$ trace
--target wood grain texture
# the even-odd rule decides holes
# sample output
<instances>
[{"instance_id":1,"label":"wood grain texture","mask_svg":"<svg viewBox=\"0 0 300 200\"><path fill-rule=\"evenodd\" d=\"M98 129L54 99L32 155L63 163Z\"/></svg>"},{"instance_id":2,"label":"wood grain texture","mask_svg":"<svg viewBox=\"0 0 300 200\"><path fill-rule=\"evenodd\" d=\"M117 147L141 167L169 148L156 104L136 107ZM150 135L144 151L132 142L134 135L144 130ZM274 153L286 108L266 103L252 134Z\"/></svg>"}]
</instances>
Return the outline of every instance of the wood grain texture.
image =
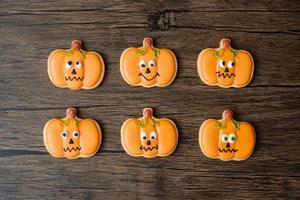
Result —
<instances>
[{"instance_id":1,"label":"wood grain texture","mask_svg":"<svg viewBox=\"0 0 300 200\"><path fill-rule=\"evenodd\" d=\"M199 1L195 0L183 1L116 1L112 0L98 1L2 1L0 5L0 74L0 199L300 199L300 161L299 157L300 143L299 135L300 125L300 5L298 1L270 1ZM47 152L44 146L42 133L43 127L50 118L64 116L66 108L73 105L78 108L80 117L94 118L101 124L104 138L102 146L97 155L91 158L74 160L54 159ZM236 119L248 121L255 126L257 137L257 145L254 153L248 160L241 162L226 162L208 159L202 154L198 145L198 131L201 124L206 118L220 118L224 109L233 109L236 113ZM120 129L123 121L130 117L140 116L144 107L153 107L156 117L166 117L175 121L179 129L180 139L178 147L172 155L165 158L147 159L130 157L123 151L120 140ZM123 50L130 46L140 46L145 36L154 37L156 46L169 48L174 51L178 59L179 70L176 79L170 87L146 89L127 85L121 76L119 69L119 59ZM82 39L85 50L95 50L103 55L106 65L106 74L100 87L89 91L73 91L55 87L49 80L47 73L47 57L53 49L69 47L72 39ZM219 40L224 37L231 37L234 48L249 50L253 55L255 62L254 78L248 87L240 89L225 89L208 86L201 82L196 69L196 59L201 50L208 47L218 47Z\"/></svg>"}]
</instances>

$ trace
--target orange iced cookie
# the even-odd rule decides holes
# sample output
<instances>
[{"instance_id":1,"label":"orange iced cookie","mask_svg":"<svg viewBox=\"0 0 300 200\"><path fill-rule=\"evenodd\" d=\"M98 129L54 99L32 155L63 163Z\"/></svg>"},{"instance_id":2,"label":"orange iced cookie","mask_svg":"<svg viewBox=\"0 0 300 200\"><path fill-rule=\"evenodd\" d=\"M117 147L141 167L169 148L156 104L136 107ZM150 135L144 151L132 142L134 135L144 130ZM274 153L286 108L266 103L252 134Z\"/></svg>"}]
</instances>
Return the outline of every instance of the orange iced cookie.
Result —
<instances>
[{"instance_id":1,"label":"orange iced cookie","mask_svg":"<svg viewBox=\"0 0 300 200\"><path fill-rule=\"evenodd\" d=\"M48 58L48 74L50 79L52 83L58 87L65 88L69 88L73 90L86 89L92 89L98 86L101 82L104 76L105 70L104 63L101 55L93 51L83 51L81 48L81 41L73 40L71 45L71 49L63 50L65 49L59 49L52 52Z\"/></svg>"},{"instance_id":2,"label":"orange iced cookie","mask_svg":"<svg viewBox=\"0 0 300 200\"><path fill-rule=\"evenodd\" d=\"M220 41L220 47L216 49L210 48L205 49L199 54L197 62L198 73L200 77L203 82L209 85L217 85L224 88L234 87L237 88L244 87L249 84L252 78L254 69L254 62L252 57L250 53L246 51L242 50L236 50L231 47L231 43L230 39L225 38Z\"/></svg>"},{"instance_id":3,"label":"orange iced cookie","mask_svg":"<svg viewBox=\"0 0 300 200\"><path fill-rule=\"evenodd\" d=\"M101 144L102 136L100 127L96 121L92 119L81 119L77 117L76 110L75 108L68 108L67 110L66 117L61 119L52 119L46 123L43 131L44 143L49 153L53 156L59 158L65 157L70 159L74 159L80 157L88 157L92 156L96 154Z\"/></svg>"},{"instance_id":4,"label":"orange iced cookie","mask_svg":"<svg viewBox=\"0 0 300 200\"><path fill-rule=\"evenodd\" d=\"M255 131L251 124L247 122L239 122L234 120L233 116L233 112L229 110L225 110L223 113L223 117L219 120L211 119L206 120L201 126L199 133L199 141L200 147L203 153L208 157L213 159L218 158L225 161L234 160L239 161L244 160L251 156L254 150L255 146L256 138Z\"/></svg>"},{"instance_id":5,"label":"orange iced cookie","mask_svg":"<svg viewBox=\"0 0 300 200\"><path fill-rule=\"evenodd\" d=\"M153 117L153 112L151 108L145 108L143 112L143 117L139 118L131 118L125 121L122 126L121 131L121 139L122 145L124 149L129 155L134 156L143 156L149 158L155 157L157 156L162 157L170 155L175 149L177 145L178 141L178 134L176 126L174 122L169 119L164 118L160 119Z\"/></svg>"},{"instance_id":6,"label":"orange iced cookie","mask_svg":"<svg viewBox=\"0 0 300 200\"><path fill-rule=\"evenodd\" d=\"M156 86L163 87L167 86L172 83L176 76L177 72L177 63L176 58L174 54L171 50L167 49L161 49L153 47L153 42L152 38L145 38L142 47L135 47L127 48L122 54L120 60L120 70L123 77L125 81L129 84L133 86L141 86L149 88Z\"/></svg>"}]
</instances>

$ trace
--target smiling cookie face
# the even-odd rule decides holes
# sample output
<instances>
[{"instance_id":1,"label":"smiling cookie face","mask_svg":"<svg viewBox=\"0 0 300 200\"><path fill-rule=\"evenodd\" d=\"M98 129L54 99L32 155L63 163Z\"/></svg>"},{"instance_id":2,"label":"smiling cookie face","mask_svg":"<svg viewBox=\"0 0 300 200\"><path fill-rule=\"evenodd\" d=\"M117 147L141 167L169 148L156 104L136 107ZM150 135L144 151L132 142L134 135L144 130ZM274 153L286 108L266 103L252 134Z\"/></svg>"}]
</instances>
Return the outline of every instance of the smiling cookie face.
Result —
<instances>
[{"instance_id":1,"label":"smiling cookie face","mask_svg":"<svg viewBox=\"0 0 300 200\"><path fill-rule=\"evenodd\" d=\"M140 56L139 61L139 67L140 71L139 75L143 84L147 86L150 86L156 83L157 82L157 78L160 76L158 72L157 61L157 60L154 55L148 54L144 56Z\"/></svg>"},{"instance_id":2,"label":"smiling cookie face","mask_svg":"<svg viewBox=\"0 0 300 200\"><path fill-rule=\"evenodd\" d=\"M254 63L251 54L246 51L240 50L236 50L231 47L231 41L226 38L221 40L220 44L220 48L216 49L209 48L204 50L200 53L197 61L198 71L200 77L203 82L209 85L217 85L224 88L233 87L240 88L238 87L243 87L249 84L252 78L254 69Z\"/></svg>"},{"instance_id":3,"label":"smiling cookie face","mask_svg":"<svg viewBox=\"0 0 300 200\"><path fill-rule=\"evenodd\" d=\"M62 119L53 119L47 122L44 128L44 142L47 149L51 155L58 158L65 157L70 159L74 159L80 157L89 157L95 154L98 150L100 146L101 142L101 131L100 127L97 122L91 119L81 119L76 116L76 110L73 108L69 108L67 111L67 117Z\"/></svg>"},{"instance_id":4,"label":"smiling cookie face","mask_svg":"<svg viewBox=\"0 0 300 200\"><path fill-rule=\"evenodd\" d=\"M167 156L173 152L177 146L178 136L176 125L171 120L163 118L164 119L158 119L154 118L152 113L152 109L148 108L144 108L143 117L138 119L134 118L129 119L124 122L121 129L121 139L122 145L124 149L129 155L136 156L143 156L148 158L152 158L158 156L162 157Z\"/></svg>"},{"instance_id":5,"label":"smiling cookie face","mask_svg":"<svg viewBox=\"0 0 300 200\"><path fill-rule=\"evenodd\" d=\"M238 122L233 119L233 112L226 110L223 114L223 119L219 120L210 119L205 121L201 126L199 133L199 141L200 147L202 151L207 157L212 158L218 158L225 161L232 160L244 160L248 158L252 153L254 149L256 140L254 128L250 124L246 122Z\"/></svg>"},{"instance_id":6,"label":"smiling cookie face","mask_svg":"<svg viewBox=\"0 0 300 200\"><path fill-rule=\"evenodd\" d=\"M102 57L98 53L91 51L83 51L81 48L81 42L76 40L72 41L72 48L67 50L63 50L61 49L53 51L50 55L48 59L48 74L50 79L53 83L55 85L62 88L69 88L73 90L86 89L91 89L97 87L101 82L103 78L105 69L104 64Z\"/></svg>"},{"instance_id":7,"label":"smiling cookie face","mask_svg":"<svg viewBox=\"0 0 300 200\"><path fill-rule=\"evenodd\" d=\"M135 86L152 87L156 86L163 87L168 85L172 83L176 75L177 71L177 63L176 58L173 52L167 49L159 49L154 47L153 43L151 38L145 38L143 46L139 48L129 48L124 51L121 56L120 63L120 67L121 73L125 81L129 84Z\"/></svg>"}]
</instances>

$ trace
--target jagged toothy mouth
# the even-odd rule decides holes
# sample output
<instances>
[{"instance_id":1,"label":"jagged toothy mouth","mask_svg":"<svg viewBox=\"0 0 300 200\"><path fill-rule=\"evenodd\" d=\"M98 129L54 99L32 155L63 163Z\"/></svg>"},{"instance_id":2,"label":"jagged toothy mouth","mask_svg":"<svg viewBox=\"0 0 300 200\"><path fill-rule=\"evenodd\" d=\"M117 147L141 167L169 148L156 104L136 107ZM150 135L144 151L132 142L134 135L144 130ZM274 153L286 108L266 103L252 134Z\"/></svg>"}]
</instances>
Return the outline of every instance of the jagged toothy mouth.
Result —
<instances>
[{"instance_id":1,"label":"jagged toothy mouth","mask_svg":"<svg viewBox=\"0 0 300 200\"><path fill-rule=\"evenodd\" d=\"M226 77L231 78L232 76L235 77L235 74L234 73L228 74L230 73L222 73L219 71L217 72L216 73L218 77L218 78L223 77L225 80Z\"/></svg>"},{"instance_id":2,"label":"jagged toothy mouth","mask_svg":"<svg viewBox=\"0 0 300 200\"><path fill-rule=\"evenodd\" d=\"M158 149L158 145L151 147L140 146L140 150L149 151L147 150L151 151L155 149Z\"/></svg>"},{"instance_id":3,"label":"jagged toothy mouth","mask_svg":"<svg viewBox=\"0 0 300 200\"><path fill-rule=\"evenodd\" d=\"M69 77L65 76L65 81L74 81L72 80L79 81L83 81L84 77L85 76L81 77L77 77L73 76L75 77L67 76Z\"/></svg>"},{"instance_id":4,"label":"jagged toothy mouth","mask_svg":"<svg viewBox=\"0 0 300 200\"><path fill-rule=\"evenodd\" d=\"M149 79L145 77L141 72L139 75L140 76L142 76L145 80L150 81L157 77L158 76L160 76L157 71L156 73L153 77Z\"/></svg>"},{"instance_id":5,"label":"jagged toothy mouth","mask_svg":"<svg viewBox=\"0 0 300 200\"><path fill-rule=\"evenodd\" d=\"M234 153L238 151L237 149L219 149L221 148L218 149L220 153L226 153L231 152L229 153Z\"/></svg>"},{"instance_id":6,"label":"jagged toothy mouth","mask_svg":"<svg viewBox=\"0 0 300 200\"><path fill-rule=\"evenodd\" d=\"M81 147L71 147L73 148L66 147L68 148L63 148L64 152L69 152L76 151L80 151L81 149Z\"/></svg>"}]
</instances>

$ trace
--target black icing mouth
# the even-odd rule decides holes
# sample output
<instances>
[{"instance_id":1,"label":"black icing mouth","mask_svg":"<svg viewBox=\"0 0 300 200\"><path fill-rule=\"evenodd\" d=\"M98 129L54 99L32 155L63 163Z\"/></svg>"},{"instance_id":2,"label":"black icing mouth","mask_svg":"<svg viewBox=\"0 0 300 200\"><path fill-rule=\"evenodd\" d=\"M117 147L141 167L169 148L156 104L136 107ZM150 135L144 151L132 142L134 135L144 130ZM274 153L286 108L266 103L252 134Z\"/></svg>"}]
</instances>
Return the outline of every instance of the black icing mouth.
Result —
<instances>
[{"instance_id":1,"label":"black icing mouth","mask_svg":"<svg viewBox=\"0 0 300 200\"><path fill-rule=\"evenodd\" d=\"M66 147L68 148L63 148L64 152L69 152L76 151L80 151L81 149L81 147L74 147L70 148Z\"/></svg>"},{"instance_id":2,"label":"black icing mouth","mask_svg":"<svg viewBox=\"0 0 300 200\"><path fill-rule=\"evenodd\" d=\"M157 71L156 73L153 77L149 79L145 77L141 72L139 75L140 76L142 76L145 80L150 81L157 77L158 76L160 76Z\"/></svg>"},{"instance_id":3,"label":"black icing mouth","mask_svg":"<svg viewBox=\"0 0 300 200\"><path fill-rule=\"evenodd\" d=\"M85 76L81 77L77 77L73 76L75 77L67 76L69 77L65 76L65 80L68 81L74 81L72 80L79 81L83 81L84 77Z\"/></svg>"},{"instance_id":4,"label":"black icing mouth","mask_svg":"<svg viewBox=\"0 0 300 200\"><path fill-rule=\"evenodd\" d=\"M140 146L140 150L149 151L147 150L151 151L155 149L158 149L158 145L151 147Z\"/></svg>"},{"instance_id":5,"label":"black icing mouth","mask_svg":"<svg viewBox=\"0 0 300 200\"><path fill-rule=\"evenodd\" d=\"M235 74L234 73L228 74L230 73L222 73L220 71L216 72L216 73L218 77L223 77L225 80L226 77L231 78L231 77L235 77Z\"/></svg>"},{"instance_id":6,"label":"black icing mouth","mask_svg":"<svg viewBox=\"0 0 300 200\"><path fill-rule=\"evenodd\" d=\"M220 153L226 153L231 152L229 153L234 153L238 151L237 149L219 149L221 148L218 149Z\"/></svg>"}]
</instances>

